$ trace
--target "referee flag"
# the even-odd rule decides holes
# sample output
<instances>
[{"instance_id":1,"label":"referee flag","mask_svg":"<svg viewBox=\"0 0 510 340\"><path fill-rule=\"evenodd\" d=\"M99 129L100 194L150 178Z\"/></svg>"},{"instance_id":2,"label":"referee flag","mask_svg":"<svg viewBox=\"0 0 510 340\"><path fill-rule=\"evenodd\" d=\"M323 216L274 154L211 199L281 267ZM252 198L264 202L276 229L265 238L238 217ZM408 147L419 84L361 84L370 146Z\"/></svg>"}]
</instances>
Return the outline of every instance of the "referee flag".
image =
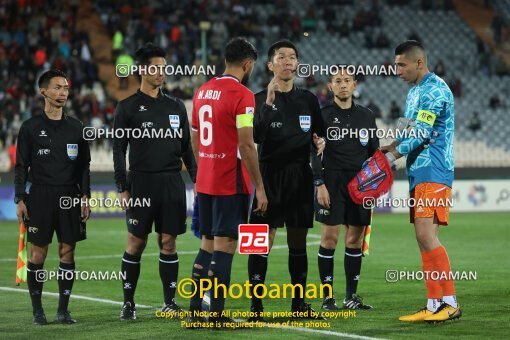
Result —
<instances>
[{"instance_id":1,"label":"referee flag","mask_svg":"<svg viewBox=\"0 0 510 340\"><path fill-rule=\"evenodd\" d=\"M371 232L371 226L373 214L373 210L372 208L371 215L371 221L370 225L367 225L364 232L364 236L362 248L362 252L363 256L368 256L369 254L369 247Z\"/></svg>"},{"instance_id":2,"label":"referee flag","mask_svg":"<svg viewBox=\"0 0 510 340\"><path fill-rule=\"evenodd\" d=\"M20 229L19 244L17 261L16 278L16 285L27 282L27 228L22 222L20 225Z\"/></svg>"}]
</instances>

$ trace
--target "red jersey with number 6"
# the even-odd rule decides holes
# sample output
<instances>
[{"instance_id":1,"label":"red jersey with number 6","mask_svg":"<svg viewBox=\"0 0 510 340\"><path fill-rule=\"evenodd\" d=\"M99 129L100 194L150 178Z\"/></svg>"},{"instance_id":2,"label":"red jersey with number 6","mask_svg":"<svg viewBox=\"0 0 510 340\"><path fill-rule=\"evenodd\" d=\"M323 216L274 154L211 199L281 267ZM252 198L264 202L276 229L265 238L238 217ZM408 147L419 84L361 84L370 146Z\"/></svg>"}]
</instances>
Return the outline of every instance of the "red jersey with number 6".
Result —
<instances>
[{"instance_id":1,"label":"red jersey with number 6","mask_svg":"<svg viewBox=\"0 0 510 340\"><path fill-rule=\"evenodd\" d=\"M223 75L209 80L198 89L193 100L192 123L192 129L198 133L199 139L199 151L198 170L196 182L196 192L213 195L251 194L251 184L249 176L240 156L238 148L238 128L253 127L253 118L255 103L254 94L233 76Z\"/></svg>"}]
</instances>

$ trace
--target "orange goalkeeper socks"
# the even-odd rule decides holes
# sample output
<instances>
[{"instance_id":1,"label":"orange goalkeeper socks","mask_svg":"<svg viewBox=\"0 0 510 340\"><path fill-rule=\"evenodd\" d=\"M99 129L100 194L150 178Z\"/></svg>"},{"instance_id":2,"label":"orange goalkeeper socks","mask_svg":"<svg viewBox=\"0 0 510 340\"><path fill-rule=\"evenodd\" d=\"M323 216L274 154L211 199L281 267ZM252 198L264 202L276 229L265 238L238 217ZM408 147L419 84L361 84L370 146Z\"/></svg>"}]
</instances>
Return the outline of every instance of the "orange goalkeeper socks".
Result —
<instances>
[{"instance_id":1,"label":"orange goalkeeper socks","mask_svg":"<svg viewBox=\"0 0 510 340\"><path fill-rule=\"evenodd\" d=\"M455 295L454 283L451 277L451 268L449 258L445 248L442 245L430 251L426 252L421 252L422 258L422 268L426 279L427 295L429 299L440 299L444 297L453 297L453 301L448 303L455 307L457 305Z\"/></svg>"},{"instance_id":2,"label":"orange goalkeeper socks","mask_svg":"<svg viewBox=\"0 0 510 340\"><path fill-rule=\"evenodd\" d=\"M426 274L439 270L436 266L436 258L440 257L441 255L439 248L439 246L431 251L426 252L426 251L421 252L422 260L422 268L425 278L426 285L427 291L427 297L430 299L441 299L442 295L440 282L436 280L432 280L431 275Z\"/></svg>"},{"instance_id":3,"label":"orange goalkeeper socks","mask_svg":"<svg viewBox=\"0 0 510 340\"><path fill-rule=\"evenodd\" d=\"M440 278L439 282L442 290L442 296L454 296L455 292L454 283L451 277L451 268L449 258L445 248L442 245L433 250L438 250L438 257L435 258L435 265L436 269L440 274Z\"/></svg>"}]
</instances>

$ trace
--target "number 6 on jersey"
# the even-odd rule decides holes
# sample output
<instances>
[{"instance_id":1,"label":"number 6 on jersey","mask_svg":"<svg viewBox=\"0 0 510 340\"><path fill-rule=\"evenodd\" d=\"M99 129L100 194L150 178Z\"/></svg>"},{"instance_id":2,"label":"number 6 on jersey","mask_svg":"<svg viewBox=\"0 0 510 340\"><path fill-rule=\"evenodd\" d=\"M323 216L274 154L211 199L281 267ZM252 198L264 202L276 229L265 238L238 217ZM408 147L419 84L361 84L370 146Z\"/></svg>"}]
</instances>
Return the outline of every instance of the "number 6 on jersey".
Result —
<instances>
[{"instance_id":1,"label":"number 6 on jersey","mask_svg":"<svg viewBox=\"0 0 510 340\"><path fill-rule=\"evenodd\" d=\"M200 137L200 141L203 146L207 146L211 145L213 133L212 130L213 127L211 122L205 118L212 119L212 109L211 105L202 105L199 110L199 121L200 131L199 135Z\"/></svg>"}]
</instances>

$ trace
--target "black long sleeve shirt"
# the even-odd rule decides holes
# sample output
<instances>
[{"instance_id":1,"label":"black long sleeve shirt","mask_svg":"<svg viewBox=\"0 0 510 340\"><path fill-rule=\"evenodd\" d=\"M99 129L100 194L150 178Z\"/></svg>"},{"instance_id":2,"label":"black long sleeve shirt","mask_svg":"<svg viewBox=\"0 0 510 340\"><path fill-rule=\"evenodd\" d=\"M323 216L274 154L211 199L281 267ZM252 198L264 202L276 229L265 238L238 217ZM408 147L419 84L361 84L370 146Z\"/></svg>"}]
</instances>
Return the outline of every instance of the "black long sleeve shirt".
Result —
<instances>
[{"instance_id":1,"label":"black long sleeve shirt","mask_svg":"<svg viewBox=\"0 0 510 340\"><path fill-rule=\"evenodd\" d=\"M326 146L322 157L322 161L312 152L311 156L314 175L314 180L323 179L323 169L355 171L360 170L365 160L372 156L379 147L379 140L376 134L377 127L374 114L367 108L353 103L351 107L347 109L342 109L335 103L322 108L321 112L327 133ZM333 138L338 134L332 133L332 128L343 133L343 138L339 139ZM366 136L364 132L360 130L366 130Z\"/></svg>"},{"instance_id":2,"label":"black long sleeve shirt","mask_svg":"<svg viewBox=\"0 0 510 340\"><path fill-rule=\"evenodd\" d=\"M27 181L37 185L66 186L77 185L82 195L90 196L90 151L88 143L83 137L83 126L81 122L74 118L64 115L61 120L50 120L44 112L40 115L32 117L23 123L20 129L17 142L15 173L15 197L25 199Z\"/></svg>"},{"instance_id":3,"label":"black long sleeve shirt","mask_svg":"<svg viewBox=\"0 0 510 340\"><path fill-rule=\"evenodd\" d=\"M119 102L116 109L114 124L115 136L113 146L113 155L116 187L121 191L126 190L126 153L129 144L129 170L133 171L150 173L177 172L181 170L183 160L193 182L196 180L197 167L191 146L189 124L186 109L182 101L176 98L160 92L157 98L152 97L138 90L135 94ZM116 130L124 130L123 134ZM137 133L132 129L137 129Z\"/></svg>"},{"instance_id":4,"label":"black long sleeve shirt","mask_svg":"<svg viewBox=\"0 0 510 340\"><path fill-rule=\"evenodd\" d=\"M310 163L310 150L314 132L320 137L324 136L324 127L317 97L308 90L295 87L290 92L276 92L273 107L266 105L267 89L260 92L255 95L256 104L254 122L254 140L259 146L259 163L276 163L280 164L301 163Z\"/></svg>"}]
</instances>

